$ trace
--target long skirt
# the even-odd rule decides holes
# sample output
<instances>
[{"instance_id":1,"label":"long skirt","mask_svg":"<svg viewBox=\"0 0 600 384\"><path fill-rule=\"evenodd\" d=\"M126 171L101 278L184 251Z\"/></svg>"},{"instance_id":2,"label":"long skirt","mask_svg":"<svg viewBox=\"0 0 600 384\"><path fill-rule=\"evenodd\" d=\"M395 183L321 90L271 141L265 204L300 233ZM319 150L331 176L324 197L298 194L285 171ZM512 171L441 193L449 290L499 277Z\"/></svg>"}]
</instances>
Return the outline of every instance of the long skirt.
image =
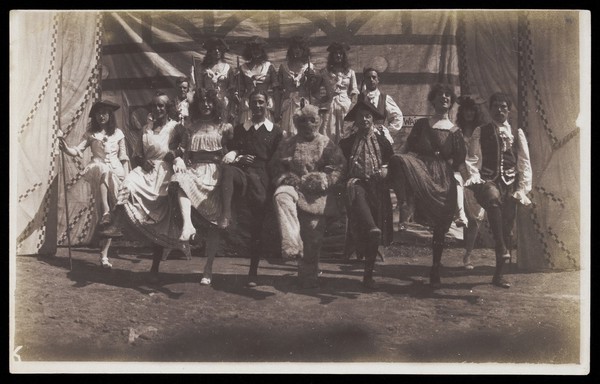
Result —
<instances>
[{"instance_id":1,"label":"long skirt","mask_svg":"<svg viewBox=\"0 0 600 384\"><path fill-rule=\"evenodd\" d=\"M425 225L438 225L441 223L450 223L455 213L457 205L456 200L456 182L454 178L454 172L450 165L445 160L437 158L425 156L420 156L412 153L394 155L394 157L400 160L406 178L405 182L408 183L415 199L415 221Z\"/></svg>"},{"instance_id":2,"label":"long skirt","mask_svg":"<svg viewBox=\"0 0 600 384\"><path fill-rule=\"evenodd\" d=\"M125 233L139 240L146 240L163 247L181 249L186 245L179 241L182 227L181 222L178 210L177 200L168 195L168 185L173 173L170 164L156 159L153 171L147 172L138 166L128 174L119 192L118 204L123 206L125 215L122 225Z\"/></svg>"}]
</instances>

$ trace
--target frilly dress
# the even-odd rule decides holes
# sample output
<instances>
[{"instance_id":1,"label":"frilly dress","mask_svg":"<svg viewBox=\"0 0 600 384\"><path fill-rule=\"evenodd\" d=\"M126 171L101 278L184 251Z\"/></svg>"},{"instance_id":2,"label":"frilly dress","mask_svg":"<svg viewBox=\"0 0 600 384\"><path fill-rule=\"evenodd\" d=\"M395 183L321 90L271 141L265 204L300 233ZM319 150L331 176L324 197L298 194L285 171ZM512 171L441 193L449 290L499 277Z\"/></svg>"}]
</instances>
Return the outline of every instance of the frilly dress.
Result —
<instances>
[{"instance_id":1,"label":"frilly dress","mask_svg":"<svg viewBox=\"0 0 600 384\"><path fill-rule=\"evenodd\" d=\"M323 80L328 93L333 98L323 107L328 108L323 120L323 124L321 128L320 133L328 135L336 144L343 138L347 137L351 132L345 129L344 118L350 109L351 103L351 96L359 93L355 74L354 70L350 69L345 73L332 73L327 68L323 68L320 74Z\"/></svg>"}]
</instances>

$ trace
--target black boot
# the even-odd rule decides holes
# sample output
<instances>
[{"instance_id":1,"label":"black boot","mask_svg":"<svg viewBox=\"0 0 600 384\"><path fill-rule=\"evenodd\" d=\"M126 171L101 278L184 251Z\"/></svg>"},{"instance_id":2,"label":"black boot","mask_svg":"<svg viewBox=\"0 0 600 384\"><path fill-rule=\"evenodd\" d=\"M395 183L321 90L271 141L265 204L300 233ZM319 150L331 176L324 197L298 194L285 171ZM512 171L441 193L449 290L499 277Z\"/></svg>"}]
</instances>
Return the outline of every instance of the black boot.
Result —
<instances>
[{"instance_id":1,"label":"black boot","mask_svg":"<svg viewBox=\"0 0 600 384\"><path fill-rule=\"evenodd\" d=\"M374 280L373 277L373 273L375 261L375 255L373 254L369 254L365 259L365 263L363 279L363 283L364 287L370 289L374 289L376 285Z\"/></svg>"},{"instance_id":2,"label":"black boot","mask_svg":"<svg viewBox=\"0 0 600 384\"><path fill-rule=\"evenodd\" d=\"M380 243L381 231L377 228L370 230L369 235L368 244L366 250L365 263L363 279L363 284L366 288L370 289L374 289L376 285L373 276L373 272L378 249Z\"/></svg>"},{"instance_id":3,"label":"black boot","mask_svg":"<svg viewBox=\"0 0 600 384\"><path fill-rule=\"evenodd\" d=\"M502 252L496 251L496 269L492 280L492 284L498 287L507 289L511 287L511 284L503 278L502 270L506 261L503 257Z\"/></svg>"}]
</instances>

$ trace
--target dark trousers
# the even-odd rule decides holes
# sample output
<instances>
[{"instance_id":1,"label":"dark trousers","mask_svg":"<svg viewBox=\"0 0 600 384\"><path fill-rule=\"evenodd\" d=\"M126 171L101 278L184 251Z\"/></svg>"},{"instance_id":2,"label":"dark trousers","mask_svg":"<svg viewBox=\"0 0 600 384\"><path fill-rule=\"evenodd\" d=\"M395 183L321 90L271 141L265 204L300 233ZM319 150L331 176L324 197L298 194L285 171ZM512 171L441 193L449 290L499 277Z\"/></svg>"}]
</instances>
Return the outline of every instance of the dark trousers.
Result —
<instances>
[{"instance_id":1,"label":"dark trousers","mask_svg":"<svg viewBox=\"0 0 600 384\"><path fill-rule=\"evenodd\" d=\"M474 191L477 201L487 212L489 223L494 237L496 248L496 252L503 254L507 252L512 248L511 239L511 234L515 219L516 213L516 201L511 195L513 190L512 185L508 186L501 181L497 183L492 181L488 181L483 184L477 184L469 187Z\"/></svg>"},{"instance_id":2,"label":"dark trousers","mask_svg":"<svg viewBox=\"0 0 600 384\"><path fill-rule=\"evenodd\" d=\"M516 213L516 201L511 195L514 189L514 185L506 185L500 179L498 182L488 181L482 184L473 185L469 187L474 191L475 197L478 203L487 211L488 219L495 243L496 265L495 277L498 278L502 276L502 268L505 262L502 256L512 249L511 237L512 227L513 229Z\"/></svg>"},{"instance_id":3,"label":"dark trousers","mask_svg":"<svg viewBox=\"0 0 600 384\"><path fill-rule=\"evenodd\" d=\"M257 276L257 271L260 259L261 245L261 236L266 210L266 193L261 193L260 180L254 180L251 178L256 178L254 174L248 175L241 169L233 166L226 165L222 167L221 183L224 208L224 213L231 215L232 208L231 208L234 195L239 196L246 195L246 204L251 216L250 235L250 260L249 276Z\"/></svg>"}]
</instances>

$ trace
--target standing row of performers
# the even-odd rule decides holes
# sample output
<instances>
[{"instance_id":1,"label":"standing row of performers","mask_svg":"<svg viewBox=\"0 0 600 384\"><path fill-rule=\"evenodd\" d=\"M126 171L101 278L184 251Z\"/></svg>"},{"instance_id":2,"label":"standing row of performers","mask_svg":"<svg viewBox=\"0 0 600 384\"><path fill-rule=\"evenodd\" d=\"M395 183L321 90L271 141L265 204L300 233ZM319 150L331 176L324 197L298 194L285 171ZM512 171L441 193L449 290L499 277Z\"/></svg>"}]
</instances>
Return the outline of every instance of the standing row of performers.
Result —
<instances>
[{"instance_id":1,"label":"standing row of performers","mask_svg":"<svg viewBox=\"0 0 600 384\"><path fill-rule=\"evenodd\" d=\"M350 132L345 128L344 117L359 97L379 98L380 94L377 88L378 79L373 80L365 79L362 93L357 84L355 71L350 66L347 55L350 48L347 44L334 42L327 47L328 55L327 66L318 72L310 60L310 47L305 37L295 36L290 39L285 61L277 69L269 60L265 48L266 42L259 37L252 38L247 44L242 55L244 63L235 67L225 62L225 54L229 49L224 40L219 38L211 38L204 43L206 53L201 65L192 68L190 78L179 78L177 85L179 92L177 103L183 123L187 123L189 116L188 108L194 89L214 89L225 106L224 120L234 125L252 120L248 96L255 90L263 90L268 94L267 118L279 124L286 136L295 134L296 130L293 121L293 115L300 107L300 102L303 98L310 104L317 105L325 111L320 132L328 136L337 143L340 139L348 136ZM398 131L402 126L402 113L392 98L382 95L381 107L389 119L389 130Z\"/></svg>"},{"instance_id":2,"label":"standing row of performers","mask_svg":"<svg viewBox=\"0 0 600 384\"><path fill-rule=\"evenodd\" d=\"M321 245L328 218L347 214L347 240L365 261L363 282L366 287L374 288L373 271L379 246L389 246L393 233L390 188L397 196L402 230L410 216L433 228L433 262L429 277L432 286L439 286L444 239L453 220L467 227L465 268L472 268L469 237L474 237L485 209L493 233L496 247L496 266L492 284L506 288L511 286L503 276L503 267L510 258L511 236L517 204L530 204L526 195L531 189L531 169L527 142L523 131L508 124L511 101L504 93L495 93L489 99L490 122L481 125L476 121L479 106L473 98L461 97L457 126L450 120L449 113L457 99L452 87L446 84L435 84L427 97L436 113L416 122L401 150L395 154L389 132L393 122L401 113L391 98L378 91L379 73L372 67L364 70L366 90L351 102L353 71L349 78L336 76L334 101L325 107L300 91L290 91L281 108L281 116L291 113L289 118L274 122L272 93L260 86L274 69L247 76L253 87L251 93L243 94L239 121L230 119L232 102L218 85L221 71L201 70L203 77L185 108L175 109L178 103L158 92L151 101L151 115L133 156L127 154L123 132L116 127L114 113L119 106L108 101L96 102L90 112L91 126L78 146L70 146L61 138L60 149L72 156L80 156L87 147L91 148L92 160L83 173L91 186L101 215L99 230L102 237L101 266L111 267L108 255L111 238L125 234L151 241L155 246L152 269L156 276L164 250L179 249L189 252L189 245L204 237L207 260L201 283L209 286L212 279L212 267L223 233L229 229L238 203L246 207L251 217L251 240L247 251L250 261L248 286L256 286L259 262L263 248L260 235L269 204L274 208L280 231L282 257L297 259L299 283L305 288L317 287ZM345 57L345 46L335 43L329 48L333 68L341 69L335 57ZM283 71L305 73L304 67L287 63ZM249 52L261 52L261 44L254 41L249 46ZM262 64L258 62L241 68L243 73ZM344 121L353 122L348 132L343 131ZM206 43L218 47L221 41L216 39ZM298 56L291 47L289 56ZM217 48L213 54L222 59Z\"/></svg>"}]
</instances>

